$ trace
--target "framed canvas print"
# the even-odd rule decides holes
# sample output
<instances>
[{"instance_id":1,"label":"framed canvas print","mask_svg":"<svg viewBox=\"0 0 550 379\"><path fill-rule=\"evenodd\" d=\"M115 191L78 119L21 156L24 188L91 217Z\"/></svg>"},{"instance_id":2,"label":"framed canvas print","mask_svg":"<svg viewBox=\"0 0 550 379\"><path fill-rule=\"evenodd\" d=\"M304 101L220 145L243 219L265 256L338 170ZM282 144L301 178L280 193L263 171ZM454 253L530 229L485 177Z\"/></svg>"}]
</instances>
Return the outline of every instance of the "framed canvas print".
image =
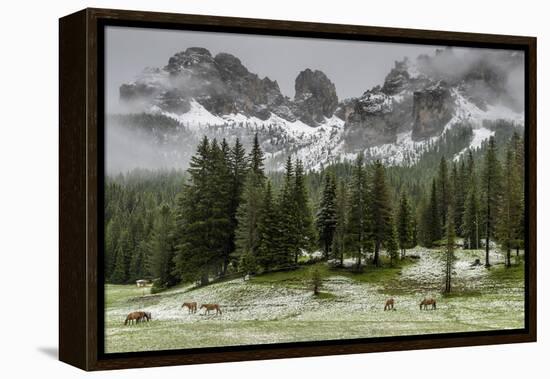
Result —
<instances>
[{"instance_id":1,"label":"framed canvas print","mask_svg":"<svg viewBox=\"0 0 550 379\"><path fill-rule=\"evenodd\" d=\"M96 9L87 9L60 19L60 360L84 369L92 370L536 341L536 38L524 37Z\"/></svg>"}]
</instances>

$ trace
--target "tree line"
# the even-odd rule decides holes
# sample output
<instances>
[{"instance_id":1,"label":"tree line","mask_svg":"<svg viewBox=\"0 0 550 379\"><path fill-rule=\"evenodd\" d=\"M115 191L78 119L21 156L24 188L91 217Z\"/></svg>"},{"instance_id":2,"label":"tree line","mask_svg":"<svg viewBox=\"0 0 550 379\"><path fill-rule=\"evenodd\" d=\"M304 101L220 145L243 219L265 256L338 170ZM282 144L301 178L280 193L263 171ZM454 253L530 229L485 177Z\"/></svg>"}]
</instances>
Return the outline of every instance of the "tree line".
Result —
<instances>
[{"instance_id":1,"label":"tree line","mask_svg":"<svg viewBox=\"0 0 550 379\"><path fill-rule=\"evenodd\" d=\"M458 159L450 160L441 157L435 175L423 186L407 181L395 185L392 170L378 161L367 163L361 154L351 163L326 166L319 172L306 173L301 160L288 157L283 174L266 174L264 166L264 155L256 134L251 150L247 153L238 138L231 147L225 140L203 138L185 174L175 173L127 183L120 179L106 184L105 237L105 277L108 282L124 283L145 277L155 278L155 287L165 288L183 281L195 281L204 285L212 279L232 272L255 273L297 267L302 255L320 250L321 259L343 266L345 258L353 258L353 268L360 270L365 264L382 265L382 254L391 264L406 256L406 250L419 244L429 248L442 248L449 277L456 237L462 238L465 248L486 248L485 265L490 266L489 247L495 241L506 253L506 266L511 265L511 251L523 247L524 179L523 139L516 132L499 150L493 137L482 147L483 155L468 151Z\"/></svg>"}]
</instances>

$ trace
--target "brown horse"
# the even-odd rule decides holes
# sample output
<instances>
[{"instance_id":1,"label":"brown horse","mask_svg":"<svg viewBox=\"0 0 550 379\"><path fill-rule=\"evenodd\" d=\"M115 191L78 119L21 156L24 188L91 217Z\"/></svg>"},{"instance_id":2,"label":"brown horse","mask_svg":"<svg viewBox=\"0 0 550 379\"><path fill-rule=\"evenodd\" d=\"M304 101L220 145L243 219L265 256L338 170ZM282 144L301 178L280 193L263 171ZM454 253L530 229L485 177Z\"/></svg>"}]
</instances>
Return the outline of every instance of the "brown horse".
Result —
<instances>
[{"instance_id":1,"label":"brown horse","mask_svg":"<svg viewBox=\"0 0 550 379\"><path fill-rule=\"evenodd\" d=\"M182 308L188 307L188 313L196 313L197 311L197 303L195 302L184 302L181 307Z\"/></svg>"},{"instance_id":2,"label":"brown horse","mask_svg":"<svg viewBox=\"0 0 550 379\"><path fill-rule=\"evenodd\" d=\"M420 310L425 309L423 310L427 310L430 305L432 310L436 310L436 300L432 298L424 298L420 303Z\"/></svg>"},{"instance_id":3,"label":"brown horse","mask_svg":"<svg viewBox=\"0 0 550 379\"><path fill-rule=\"evenodd\" d=\"M205 308L205 314L210 314L208 313L212 310L214 310L216 311L216 315L219 314L220 314L221 316L222 312L218 304L202 304L200 308L201 309Z\"/></svg>"},{"instance_id":4,"label":"brown horse","mask_svg":"<svg viewBox=\"0 0 550 379\"><path fill-rule=\"evenodd\" d=\"M384 311L389 310L393 310L394 308L394 300L395 299L391 298L387 300L386 301L384 308Z\"/></svg>"},{"instance_id":5,"label":"brown horse","mask_svg":"<svg viewBox=\"0 0 550 379\"><path fill-rule=\"evenodd\" d=\"M131 324L133 323L131 322L137 323L147 317L145 312L139 311L135 311L137 312L132 312L128 314L124 323L124 325Z\"/></svg>"}]
</instances>

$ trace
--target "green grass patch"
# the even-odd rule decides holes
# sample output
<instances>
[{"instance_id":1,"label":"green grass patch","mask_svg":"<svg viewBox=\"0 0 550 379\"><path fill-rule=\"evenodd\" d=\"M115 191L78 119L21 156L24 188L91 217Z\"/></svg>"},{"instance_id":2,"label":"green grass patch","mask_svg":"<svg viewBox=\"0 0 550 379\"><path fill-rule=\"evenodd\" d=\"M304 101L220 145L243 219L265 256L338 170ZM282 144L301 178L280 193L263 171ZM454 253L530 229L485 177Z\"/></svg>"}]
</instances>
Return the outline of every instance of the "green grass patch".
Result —
<instances>
[{"instance_id":1,"label":"green grass patch","mask_svg":"<svg viewBox=\"0 0 550 379\"><path fill-rule=\"evenodd\" d=\"M325 263L317 263L313 265L303 266L293 270L271 272L253 276L250 280L251 283L262 284L267 284L271 285L277 283L291 285L303 285L303 283L310 280L310 270L317 268L319 271L321 278L326 278L330 276L330 272L329 269Z\"/></svg>"},{"instance_id":2,"label":"green grass patch","mask_svg":"<svg viewBox=\"0 0 550 379\"><path fill-rule=\"evenodd\" d=\"M106 308L118 306L126 302L130 299L150 295L150 287L142 287L140 288L135 285L131 284L126 285L106 284L105 287L105 306Z\"/></svg>"},{"instance_id":3,"label":"green grass patch","mask_svg":"<svg viewBox=\"0 0 550 379\"><path fill-rule=\"evenodd\" d=\"M494 266L489 269L489 278L493 280L501 282L509 280L510 281L519 281L524 279L525 272L525 268L523 263L515 264L513 263L511 267L506 267L502 265ZM514 261L512 258L512 262Z\"/></svg>"},{"instance_id":4,"label":"green grass patch","mask_svg":"<svg viewBox=\"0 0 550 379\"><path fill-rule=\"evenodd\" d=\"M462 298L474 297L478 297L482 295L481 291L471 290L460 290L456 289L453 291L452 289L450 293L443 293L442 296L447 299Z\"/></svg>"},{"instance_id":5,"label":"green grass patch","mask_svg":"<svg viewBox=\"0 0 550 379\"><path fill-rule=\"evenodd\" d=\"M332 293L326 292L322 292L321 290L315 297L315 298L325 300L332 300L336 298L337 296Z\"/></svg>"},{"instance_id":6,"label":"green grass patch","mask_svg":"<svg viewBox=\"0 0 550 379\"><path fill-rule=\"evenodd\" d=\"M415 260L411 258L405 258L396 262L391 267L389 261L384 260L383 258L381 267L376 267L371 264L364 265L362 272L355 272L348 268L334 268L330 269L330 273L346 276L358 282L367 283L388 284L399 278L400 275L403 268L415 262Z\"/></svg>"}]
</instances>

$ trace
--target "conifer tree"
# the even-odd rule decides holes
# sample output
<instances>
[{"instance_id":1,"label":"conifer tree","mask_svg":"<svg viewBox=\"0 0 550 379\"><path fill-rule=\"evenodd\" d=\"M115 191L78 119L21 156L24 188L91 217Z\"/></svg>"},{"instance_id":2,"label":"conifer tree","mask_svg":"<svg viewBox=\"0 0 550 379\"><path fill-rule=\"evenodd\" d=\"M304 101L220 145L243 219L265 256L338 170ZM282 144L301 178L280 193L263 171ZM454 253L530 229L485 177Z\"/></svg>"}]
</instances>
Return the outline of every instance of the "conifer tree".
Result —
<instances>
[{"instance_id":1,"label":"conifer tree","mask_svg":"<svg viewBox=\"0 0 550 379\"><path fill-rule=\"evenodd\" d=\"M249 157L250 170L254 173L258 181L263 185L265 180L264 165L264 155L259 143L258 134L259 133L255 133L254 137L253 144Z\"/></svg>"},{"instance_id":2,"label":"conifer tree","mask_svg":"<svg viewBox=\"0 0 550 379\"><path fill-rule=\"evenodd\" d=\"M475 249L479 248L479 235L480 237L479 228L479 201L477 196L477 192L474 187L471 187L469 192L466 198L465 207L463 219L463 226L462 228L464 237L464 241L467 242L468 249Z\"/></svg>"},{"instance_id":3,"label":"conifer tree","mask_svg":"<svg viewBox=\"0 0 550 379\"><path fill-rule=\"evenodd\" d=\"M242 195L247 173L248 165L248 161L245 150L239 139L237 138L229 153L228 164L229 162L230 180L230 194L229 215L230 219L229 234L230 245L229 248L229 257L233 256L235 252L235 235L237 227L237 211L242 199Z\"/></svg>"},{"instance_id":4,"label":"conifer tree","mask_svg":"<svg viewBox=\"0 0 550 379\"><path fill-rule=\"evenodd\" d=\"M298 264L298 258L302 250L309 250L313 245L315 240L314 236L315 234L311 209L309 203L309 196L305 182L303 164L300 160L296 160L295 167L295 171L294 196L293 194L296 211L296 229L297 245L294 250L294 263Z\"/></svg>"},{"instance_id":5,"label":"conifer tree","mask_svg":"<svg viewBox=\"0 0 550 379\"><path fill-rule=\"evenodd\" d=\"M451 293L451 286L452 270L454 262L455 237L454 214L453 207L449 207L446 227L445 260L445 284L444 293Z\"/></svg>"},{"instance_id":6,"label":"conifer tree","mask_svg":"<svg viewBox=\"0 0 550 379\"><path fill-rule=\"evenodd\" d=\"M279 235L277 215L277 210L274 203L271 182L267 180L267 183L263 199L259 216L258 227L259 238L258 245L258 250L256 262L266 271L268 271L286 262L280 256L278 246L278 239Z\"/></svg>"},{"instance_id":7,"label":"conifer tree","mask_svg":"<svg viewBox=\"0 0 550 379\"><path fill-rule=\"evenodd\" d=\"M113 272L115 267L116 254L121 231L121 223L117 213L117 216L112 217L106 226L105 237L104 272L106 278L111 278Z\"/></svg>"},{"instance_id":8,"label":"conifer tree","mask_svg":"<svg viewBox=\"0 0 550 379\"><path fill-rule=\"evenodd\" d=\"M387 252L390 258L390 266L393 267L394 261L398 258L399 254L399 248L397 228L396 229L395 225L391 219L390 226L390 230L386 238L385 244Z\"/></svg>"},{"instance_id":9,"label":"conifer tree","mask_svg":"<svg viewBox=\"0 0 550 379\"><path fill-rule=\"evenodd\" d=\"M344 256L346 249L346 232L348 228L347 224L348 216L348 197L349 197L346 183L344 181L340 181L337 189L336 200L336 224L333 242L333 255L334 259L338 259L340 266L343 266Z\"/></svg>"},{"instance_id":10,"label":"conifer tree","mask_svg":"<svg viewBox=\"0 0 550 379\"><path fill-rule=\"evenodd\" d=\"M497 153L496 144L494 136L491 136L488 143L484 159L484 163L482 179L483 198L485 231L485 266L490 267L489 253L490 247L490 240L494 237L496 218L496 206L499 200L500 190L499 186L500 180L500 165L497 158Z\"/></svg>"},{"instance_id":11,"label":"conifer tree","mask_svg":"<svg viewBox=\"0 0 550 379\"><path fill-rule=\"evenodd\" d=\"M401 196L397 218L397 229L399 245L399 249L401 250L401 258L405 257L407 248L411 247L413 238L413 224L412 213L408 198L405 192L403 190Z\"/></svg>"},{"instance_id":12,"label":"conifer tree","mask_svg":"<svg viewBox=\"0 0 550 379\"><path fill-rule=\"evenodd\" d=\"M294 169L290 155L287 159L285 167L285 175L283 187L280 193L278 203L279 227L280 233L279 244L279 248L282 260L286 261L286 265L290 265L294 261L294 257L297 253L296 251L298 243L297 214L297 210L294 196L295 192L294 188L295 184L294 175Z\"/></svg>"},{"instance_id":13,"label":"conifer tree","mask_svg":"<svg viewBox=\"0 0 550 379\"><path fill-rule=\"evenodd\" d=\"M325 182L316 222L320 242L323 249L324 258L328 259L330 255L330 250L332 246L337 222L336 211L336 186L334 178L331 173L327 173L325 177Z\"/></svg>"},{"instance_id":14,"label":"conifer tree","mask_svg":"<svg viewBox=\"0 0 550 379\"><path fill-rule=\"evenodd\" d=\"M519 225L516 225L517 231L517 239L514 244L516 251L516 256L519 256L519 249L523 247L524 243L525 223L525 161L524 140L516 130L512 136L510 143L515 160L515 167L516 175L520 183L520 216L517 221Z\"/></svg>"},{"instance_id":15,"label":"conifer tree","mask_svg":"<svg viewBox=\"0 0 550 379\"><path fill-rule=\"evenodd\" d=\"M453 200L452 204L454 217L455 233L459 236L463 236L462 229L463 222L462 220L464 212L464 207L466 199L465 184L463 180L463 176L465 172L465 167L463 159L458 167L456 163L457 162L453 162L451 173L451 186L453 189Z\"/></svg>"},{"instance_id":16,"label":"conifer tree","mask_svg":"<svg viewBox=\"0 0 550 379\"><path fill-rule=\"evenodd\" d=\"M178 198L176 216L177 253L175 258L176 270L182 280L189 280L200 281L201 286L208 283L210 274L216 273L223 261L223 257L220 254L217 238L214 237L218 232L216 223L217 215L212 214L216 207L213 203L214 194L212 193L211 182L213 159L211 148L208 138L205 136L197 149L197 153L192 157L188 171L190 178L183 191Z\"/></svg>"},{"instance_id":17,"label":"conifer tree","mask_svg":"<svg viewBox=\"0 0 550 379\"><path fill-rule=\"evenodd\" d=\"M352 181L350 191L350 205L347 225L348 229L347 234L347 244L354 257L356 258L356 263L357 269L361 267L363 257L367 249L371 246L368 233L369 231L367 216L367 197L368 193L367 182L367 176L363 160L363 156L360 152L357 157L353 170Z\"/></svg>"},{"instance_id":18,"label":"conifer tree","mask_svg":"<svg viewBox=\"0 0 550 379\"><path fill-rule=\"evenodd\" d=\"M134 249L134 253L131 258L129 272L130 280L133 281L145 278L148 274L148 267L147 260L149 248L147 243L145 240L141 240ZM170 261L170 266L172 263Z\"/></svg>"},{"instance_id":19,"label":"conifer tree","mask_svg":"<svg viewBox=\"0 0 550 379\"><path fill-rule=\"evenodd\" d=\"M502 193L496 228L496 232L497 238L506 254L506 267L511 267L511 250L515 245L520 237L520 233L519 226L522 220L521 187L520 179L518 175L517 164L514 154L514 148L511 143L507 149L505 159L504 168L507 174L502 176Z\"/></svg>"},{"instance_id":20,"label":"conifer tree","mask_svg":"<svg viewBox=\"0 0 550 379\"><path fill-rule=\"evenodd\" d=\"M150 264L151 271L153 276L156 280L154 284L157 288L166 288L172 286L177 283L177 279L173 273L173 260L175 253L173 238L174 227L173 220L173 216L169 207L167 204L162 204L160 208L154 224L150 246L151 253Z\"/></svg>"},{"instance_id":21,"label":"conifer tree","mask_svg":"<svg viewBox=\"0 0 550 379\"><path fill-rule=\"evenodd\" d=\"M371 237L374 245L374 257L373 264L378 267L380 263L379 257L381 245L387 240L388 236L392 231L392 208L390 198L389 190L386 179L384 167L380 161L376 161L373 168L373 172L371 188L368 201L368 209L370 220Z\"/></svg>"},{"instance_id":22,"label":"conifer tree","mask_svg":"<svg viewBox=\"0 0 550 379\"><path fill-rule=\"evenodd\" d=\"M130 240L130 236L128 230L124 229L121 233L117 245L115 261L113 272L111 276L111 282L118 284L126 283L128 280L129 258Z\"/></svg>"},{"instance_id":23,"label":"conifer tree","mask_svg":"<svg viewBox=\"0 0 550 379\"><path fill-rule=\"evenodd\" d=\"M216 254L221 258L221 265L220 272L223 276L226 273L233 247L233 237L234 231L231 217L232 193L233 195L231 168L229 156L230 150L225 138L219 146L214 138L211 144L210 150L211 158L211 166L209 170L208 183L209 181L208 194L211 198L211 204L212 208L209 222L212 223L212 228L218 231L213 237L213 246Z\"/></svg>"},{"instance_id":24,"label":"conifer tree","mask_svg":"<svg viewBox=\"0 0 550 379\"><path fill-rule=\"evenodd\" d=\"M438 173L437 184L437 199L439 214L439 220L441 224L442 229L446 227L447 223L447 213L450 202L449 179L447 162L445 157L441 157Z\"/></svg>"},{"instance_id":25,"label":"conifer tree","mask_svg":"<svg viewBox=\"0 0 550 379\"><path fill-rule=\"evenodd\" d=\"M437 186L434 178L432 182L430 193L428 200L425 204L422 216L423 244L427 247L432 247L435 242L441 239L441 230L439 218L440 213L438 209L437 192Z\"/></svg>"},{"instance_id":26,"label":"conifer tree","mask_svg":"<svg viewBox=\"0 0 550 379\"><path fill-rule=\"evenodd\" d=\"M237 211L237 218L238 224L236 232L236 253L238 257L244 254L250 254L257 259L259 243L259 226L260 214L264 191L264 179L253 170L249 170L243 191L242 201Z\"/></svg>"}]
</instances>

